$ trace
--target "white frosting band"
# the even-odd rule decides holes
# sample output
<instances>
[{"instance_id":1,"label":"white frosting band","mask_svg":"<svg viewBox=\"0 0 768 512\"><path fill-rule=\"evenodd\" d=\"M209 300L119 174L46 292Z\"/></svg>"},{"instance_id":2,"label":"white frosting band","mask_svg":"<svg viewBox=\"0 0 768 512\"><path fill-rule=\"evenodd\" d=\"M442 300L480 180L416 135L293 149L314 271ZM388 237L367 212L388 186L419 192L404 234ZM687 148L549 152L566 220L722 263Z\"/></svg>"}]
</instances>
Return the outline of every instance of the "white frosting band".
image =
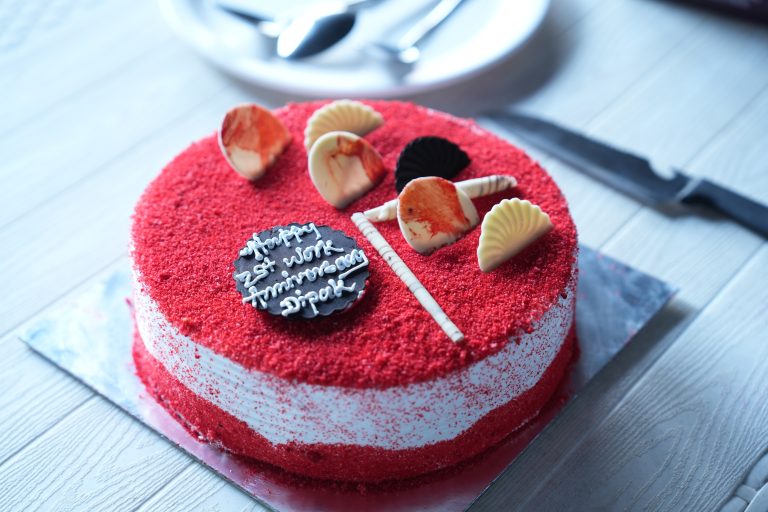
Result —
<instances>
[{"instance_id":1,"label":"white frosting band","mask_svg":"<svg viewBox=\"0 0 768 512\"><path fill-rule=\"evenodd\" d=\"M246 423L249 427L275 445L288 443L361 445L391 449L407 449L452 439L470 428L486 414L516 398L537 384L558 353L572 325L575 296L575 275L567 287L567 294L544 314L531 333L523 333L500 351L462 370L432 381L384 389L358 389L298 383L255 370L249 370L185 336L166 319L137 276L135 280L135 314L139 332L149 353L192 392Z\"/></svg>"}]
</instances>

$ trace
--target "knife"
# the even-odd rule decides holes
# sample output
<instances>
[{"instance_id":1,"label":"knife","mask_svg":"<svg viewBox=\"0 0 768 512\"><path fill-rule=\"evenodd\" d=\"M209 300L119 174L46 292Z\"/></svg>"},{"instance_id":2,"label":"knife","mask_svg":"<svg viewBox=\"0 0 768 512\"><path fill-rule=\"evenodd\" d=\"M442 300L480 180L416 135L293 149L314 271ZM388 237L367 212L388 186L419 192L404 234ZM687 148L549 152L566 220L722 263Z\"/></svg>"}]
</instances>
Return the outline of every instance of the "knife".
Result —
<instances>
[{"instance_id":1,"label":"knife","mask_svg":"<svg viewBox=\"0 0 768 512\"><path fill-rule=\"evenodd\" d=\"M656 206L671 204L700 205L711 208L730 217L764 237L768 237L768 207L704 178L689 176L675 169L668 178L655 171L647 159L597 141L548 121L532 117L510 110L488 112L483 115L510 129L524 139L619 190L643 202Z\"/></svg>"}]
</instances>

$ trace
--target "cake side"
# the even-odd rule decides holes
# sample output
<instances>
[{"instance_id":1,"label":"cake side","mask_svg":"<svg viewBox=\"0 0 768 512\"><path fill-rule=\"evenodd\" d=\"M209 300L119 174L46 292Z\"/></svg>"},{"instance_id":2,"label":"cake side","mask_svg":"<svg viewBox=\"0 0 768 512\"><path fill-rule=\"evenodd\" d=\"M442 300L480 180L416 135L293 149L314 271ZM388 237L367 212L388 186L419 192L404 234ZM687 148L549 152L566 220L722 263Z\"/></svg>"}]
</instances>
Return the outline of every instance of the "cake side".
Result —
<instances>
[{"instance_id":1,"label":"cake side","mask_svg":"<svg viewBox=\"0 0 768 512\"><path fill-rule=\"evenodd\" d=\"M288 443L275 445L243 421L196 394L184 385L148 352L142 340L137 335L134 345L134 358L138 372L150 393L167 409L197 438L237 454L270 464L289 472L311 478L349 482L377 482L414 477L456 465L494 446L535 417L556 391L567 371L576 348L576 338L572 328L555 358L535 385L511 401L488 413L471 427L455 438L417 447L395 450L365 445L344 445Z\"/></svg>"},{"instance_id":2,"label":"cake side","mask_svg":"<svg viewBox=\"0 0 768 512\"><path fill-rule=\"evenodd\" d=\"M574 275L565 293L535 325L531 331L523 333L497 353L451 374L430 381L383 389L357 389L299 383L255 370L250 370L183 335L165 318L138 278L135 283L134 304L138 332L148 353L191 392L246 424L251 431L258 433L273 445L297 444L302 445L358 445L393 450L403 450L451 440L465 432L492 411L515 400L536 386L561 351L573 324L576 279ZM542 404L533 404L530 409L518 411L525 418L534 416Z\"/></svg>"}]
</instances>

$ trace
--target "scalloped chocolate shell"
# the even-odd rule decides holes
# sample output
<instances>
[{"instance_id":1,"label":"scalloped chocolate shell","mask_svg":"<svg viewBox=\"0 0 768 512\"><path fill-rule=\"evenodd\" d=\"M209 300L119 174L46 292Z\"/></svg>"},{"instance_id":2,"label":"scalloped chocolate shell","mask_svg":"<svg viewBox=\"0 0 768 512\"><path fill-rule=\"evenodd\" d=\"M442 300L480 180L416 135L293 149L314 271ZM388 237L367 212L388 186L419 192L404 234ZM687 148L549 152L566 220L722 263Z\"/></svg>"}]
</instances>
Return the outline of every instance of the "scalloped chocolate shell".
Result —
<instances>
[{"instance_id":1,"label":"scalloped chocolate shell","mask_svg":"<svg viewBox=\"0 0 768 512\"><path fill-rule=\"evenodd\" d=\"M456 144L444 138L432 136L426 136L417 138L408 143L398 157L395 173L395 186L399 194L412 179L429 176L435 176L450 180L470 164L470 157Z\"/></svg>"}]
</instances>

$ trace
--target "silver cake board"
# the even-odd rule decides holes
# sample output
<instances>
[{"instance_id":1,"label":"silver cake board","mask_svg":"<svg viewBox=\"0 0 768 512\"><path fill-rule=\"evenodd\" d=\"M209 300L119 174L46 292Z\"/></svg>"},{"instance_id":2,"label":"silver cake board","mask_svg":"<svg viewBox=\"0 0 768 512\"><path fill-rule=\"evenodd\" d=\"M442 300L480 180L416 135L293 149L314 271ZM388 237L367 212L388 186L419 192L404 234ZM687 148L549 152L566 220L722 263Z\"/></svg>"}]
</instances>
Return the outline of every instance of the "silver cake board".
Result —
<instances>
[{"instance_id":1,"label":"silver cake board","mask_svg":"<svg viewBox=\"0 0 768 512\"><path fill-rule=\"evenodd\" d=\"M576 321L580 352L567 382L537 418L496 447L462 466L430 477L383 487L371 487L362 492L353 486L343 487L321 482L300 482L271 467L236 457L199 440L188 432L161 406L150 397L136 375L131 352L133 337L133 319L127 302L131 292L131 275L126 265L110 271L69 301L56 306L26 328L20 336L30 347L60 367L268 507L279 510L363 510L375 511L420 510L431 511L464 510L588 382L668 302L675 290L672 286L582 245L579 258L579 283L577 293Z\"/></svg>"}]
</instances>

